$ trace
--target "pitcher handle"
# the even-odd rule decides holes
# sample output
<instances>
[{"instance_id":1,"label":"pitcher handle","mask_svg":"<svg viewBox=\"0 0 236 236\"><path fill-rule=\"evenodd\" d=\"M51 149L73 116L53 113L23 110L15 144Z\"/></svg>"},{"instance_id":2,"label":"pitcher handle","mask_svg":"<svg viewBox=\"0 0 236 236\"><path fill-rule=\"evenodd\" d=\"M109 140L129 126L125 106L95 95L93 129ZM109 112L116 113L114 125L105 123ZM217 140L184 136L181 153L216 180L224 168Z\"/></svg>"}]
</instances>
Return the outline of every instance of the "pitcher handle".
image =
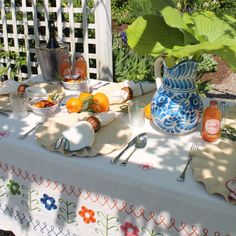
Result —
<instances>
[{"instance_id":1,"label":"pitcher handle","mask_svg":"<svg viewBox=\"0 0 236 236\"><path fill-rule=\"evenodd\" d=\"M162 78L161 74L163 59L162 57L158 57L155 61L154 64L154 73L156 82L156 86L158 89L161 83L161 76Z\"/></svg>"}]
</instances>

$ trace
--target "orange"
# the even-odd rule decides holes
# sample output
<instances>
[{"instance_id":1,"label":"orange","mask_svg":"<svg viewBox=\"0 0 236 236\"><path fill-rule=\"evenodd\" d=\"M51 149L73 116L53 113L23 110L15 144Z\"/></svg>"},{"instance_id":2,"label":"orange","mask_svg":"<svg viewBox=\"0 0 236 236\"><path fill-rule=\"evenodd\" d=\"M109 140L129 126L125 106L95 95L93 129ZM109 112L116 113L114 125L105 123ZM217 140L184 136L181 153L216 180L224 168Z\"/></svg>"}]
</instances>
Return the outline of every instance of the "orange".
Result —
<instances>
[{"instance_id":1,"label":"orange","mask_svg":"<svg viewBox=\"0 0 236 236\"><path fill-rule=\"evenodd\" d=\"M71 97L73 98L69 98L66 103L66 107L68 112L73 113L80 112L82 108L83 104L81 100L79 98Z\"/></svg>"},{"instance_id":2,"label":"orange","mask_svg":"<svg viewBox=\"0 0 236 236\"><path fill-rule=\"evenodd\" d=\"M109 109L109 101L108 97L104 94L100 92L98 94L97 92L94 96L93 94L93 101L95 105L97 110L100 110L98 111L94 111L97 112L107 112ZM99 109L97 107L98 105Z\"/></svg>"},{"instance_id":3,"label":"orange","mask_svg":"<svg viewBox=\"0 0 236 236\"><path fill-rule=\"evenodd\" d=\"M148 103L145 107L145 117L150 120L152 120L151 111L151 103Z\"/></svg>"},{"instance_id":4,"label":"orange","mask_svg":"<svg viewBox=\"0 0 236 236\"><path fill-rule=\"evenodd\" d=\"M86 100L87 98L92 97L92 94L89 92L84 92L80 93L80 94L78 98L82 101Z\"/></svg>"},{"instance_id":5,"label":"orange","mask_svg":"<svg viewBox=\"0 0 236 236\"><path fill-rule=\"evenodd\" d=\"M97 113L102 112L101 107L98 105L94 103L90 105L89 108L90 109L94 112Z\"/></svg>"}]
</instances>

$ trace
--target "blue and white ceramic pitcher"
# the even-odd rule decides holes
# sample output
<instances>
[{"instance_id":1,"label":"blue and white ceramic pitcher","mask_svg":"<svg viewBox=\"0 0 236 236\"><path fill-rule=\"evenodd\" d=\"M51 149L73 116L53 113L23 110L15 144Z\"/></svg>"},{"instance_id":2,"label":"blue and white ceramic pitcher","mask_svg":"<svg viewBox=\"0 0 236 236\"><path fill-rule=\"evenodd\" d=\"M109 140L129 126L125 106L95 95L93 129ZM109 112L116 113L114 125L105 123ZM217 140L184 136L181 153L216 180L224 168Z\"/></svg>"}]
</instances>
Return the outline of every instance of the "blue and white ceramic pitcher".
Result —
<instances>
[{"instance_id":1,"label":"blue and white ceramic pitcher","mask_svg":"<svg viewBox=\"0 0 236 236\"><path fill-rule=\"evenodd\" d=\"M196 89L196 84L195 82L197 74L197 62L189 60L180 63L172 68L167 68L163 61L163 75L162 82L160 86L157 90L154 96L152 101L151 108L152 116L154 124L160 129L165 132L176 135L181 135L186 134L194 130L200 120L203 109L203 105L200 97ZM159 70L161 61L159 60L159 66Z\"/></svg>"}]
</instances>

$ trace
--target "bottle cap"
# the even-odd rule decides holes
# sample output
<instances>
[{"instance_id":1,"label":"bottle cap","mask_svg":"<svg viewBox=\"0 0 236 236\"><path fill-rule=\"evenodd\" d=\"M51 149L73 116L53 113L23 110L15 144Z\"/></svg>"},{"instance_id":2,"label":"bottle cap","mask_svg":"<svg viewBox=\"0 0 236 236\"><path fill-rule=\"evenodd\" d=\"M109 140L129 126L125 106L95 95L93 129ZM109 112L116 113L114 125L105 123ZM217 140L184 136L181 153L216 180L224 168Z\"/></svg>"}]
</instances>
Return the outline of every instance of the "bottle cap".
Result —
<instances>
[{"instance_id":1,"label":"bottle cap","mask_svg":"<svg viewBox=\"0 0 236 236\"><path fill-rule=\"evenodd\" d=\"M215 100L211 100L210 103L210 105L217 105L217 101Z\"/></svg>"}]
</instances>

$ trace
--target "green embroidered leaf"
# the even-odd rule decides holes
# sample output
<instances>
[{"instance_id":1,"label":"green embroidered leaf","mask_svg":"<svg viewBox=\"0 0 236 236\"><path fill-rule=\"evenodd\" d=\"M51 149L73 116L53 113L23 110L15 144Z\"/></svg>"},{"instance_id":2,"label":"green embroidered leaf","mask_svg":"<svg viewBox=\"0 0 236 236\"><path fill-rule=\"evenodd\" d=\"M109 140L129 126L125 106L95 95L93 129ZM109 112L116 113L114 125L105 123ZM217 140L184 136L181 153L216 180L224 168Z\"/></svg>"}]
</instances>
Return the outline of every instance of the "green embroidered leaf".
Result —
<instances>
[{"instance_id":1,"label":"green embroidered leaf","mask_svg":"<svg viewBox=\"0 0 236 236\"><path fill-rule=\"evenodd\" d=\"M23 189L24 193L22 193L23 200L21 200L21 204L25 206L28 210L33 211L38 210L36 211L40 211L42 210L38 207L39 205L38 197L38 193L37 191L27 187L28 186L22 185L22 191Z\"/></svg>"},{"instance_id":2,"label":"green embroidered leaf","mask_svg":"<svg viewBox=\"0 0 236 236\"><path fill-rule=\"evenodd\" d=\"M75 222L76 213L75 212L76 204L74 202L70 202L65 200L61 198L60 197L59 201L61 204L60 208L59 206L59 211L62 213L57 215L57 216L59 219L63 219L67 224L71 224Z\"/></svg>"},{"instance_id":3,"label":"green embroidered leaf","mask_svg":"<svg viewBox=\"0 0 236 236\"><path fill-rule=\"evenodd\" d=\"M101 220L97 220L97 224L100 226L103 226L100 229L96 228L95 231L96 232L106 236L111 235L113 234L108 233L112 230L118 231L119 228L115 225L114 224L114 223L110 221L113 221L118 222L119 220L119 218L115 217L109 217L109 215L106 215L99 211L98 210L97 215L98 217L102 218Z\"/></svg>"}]
</instances>

